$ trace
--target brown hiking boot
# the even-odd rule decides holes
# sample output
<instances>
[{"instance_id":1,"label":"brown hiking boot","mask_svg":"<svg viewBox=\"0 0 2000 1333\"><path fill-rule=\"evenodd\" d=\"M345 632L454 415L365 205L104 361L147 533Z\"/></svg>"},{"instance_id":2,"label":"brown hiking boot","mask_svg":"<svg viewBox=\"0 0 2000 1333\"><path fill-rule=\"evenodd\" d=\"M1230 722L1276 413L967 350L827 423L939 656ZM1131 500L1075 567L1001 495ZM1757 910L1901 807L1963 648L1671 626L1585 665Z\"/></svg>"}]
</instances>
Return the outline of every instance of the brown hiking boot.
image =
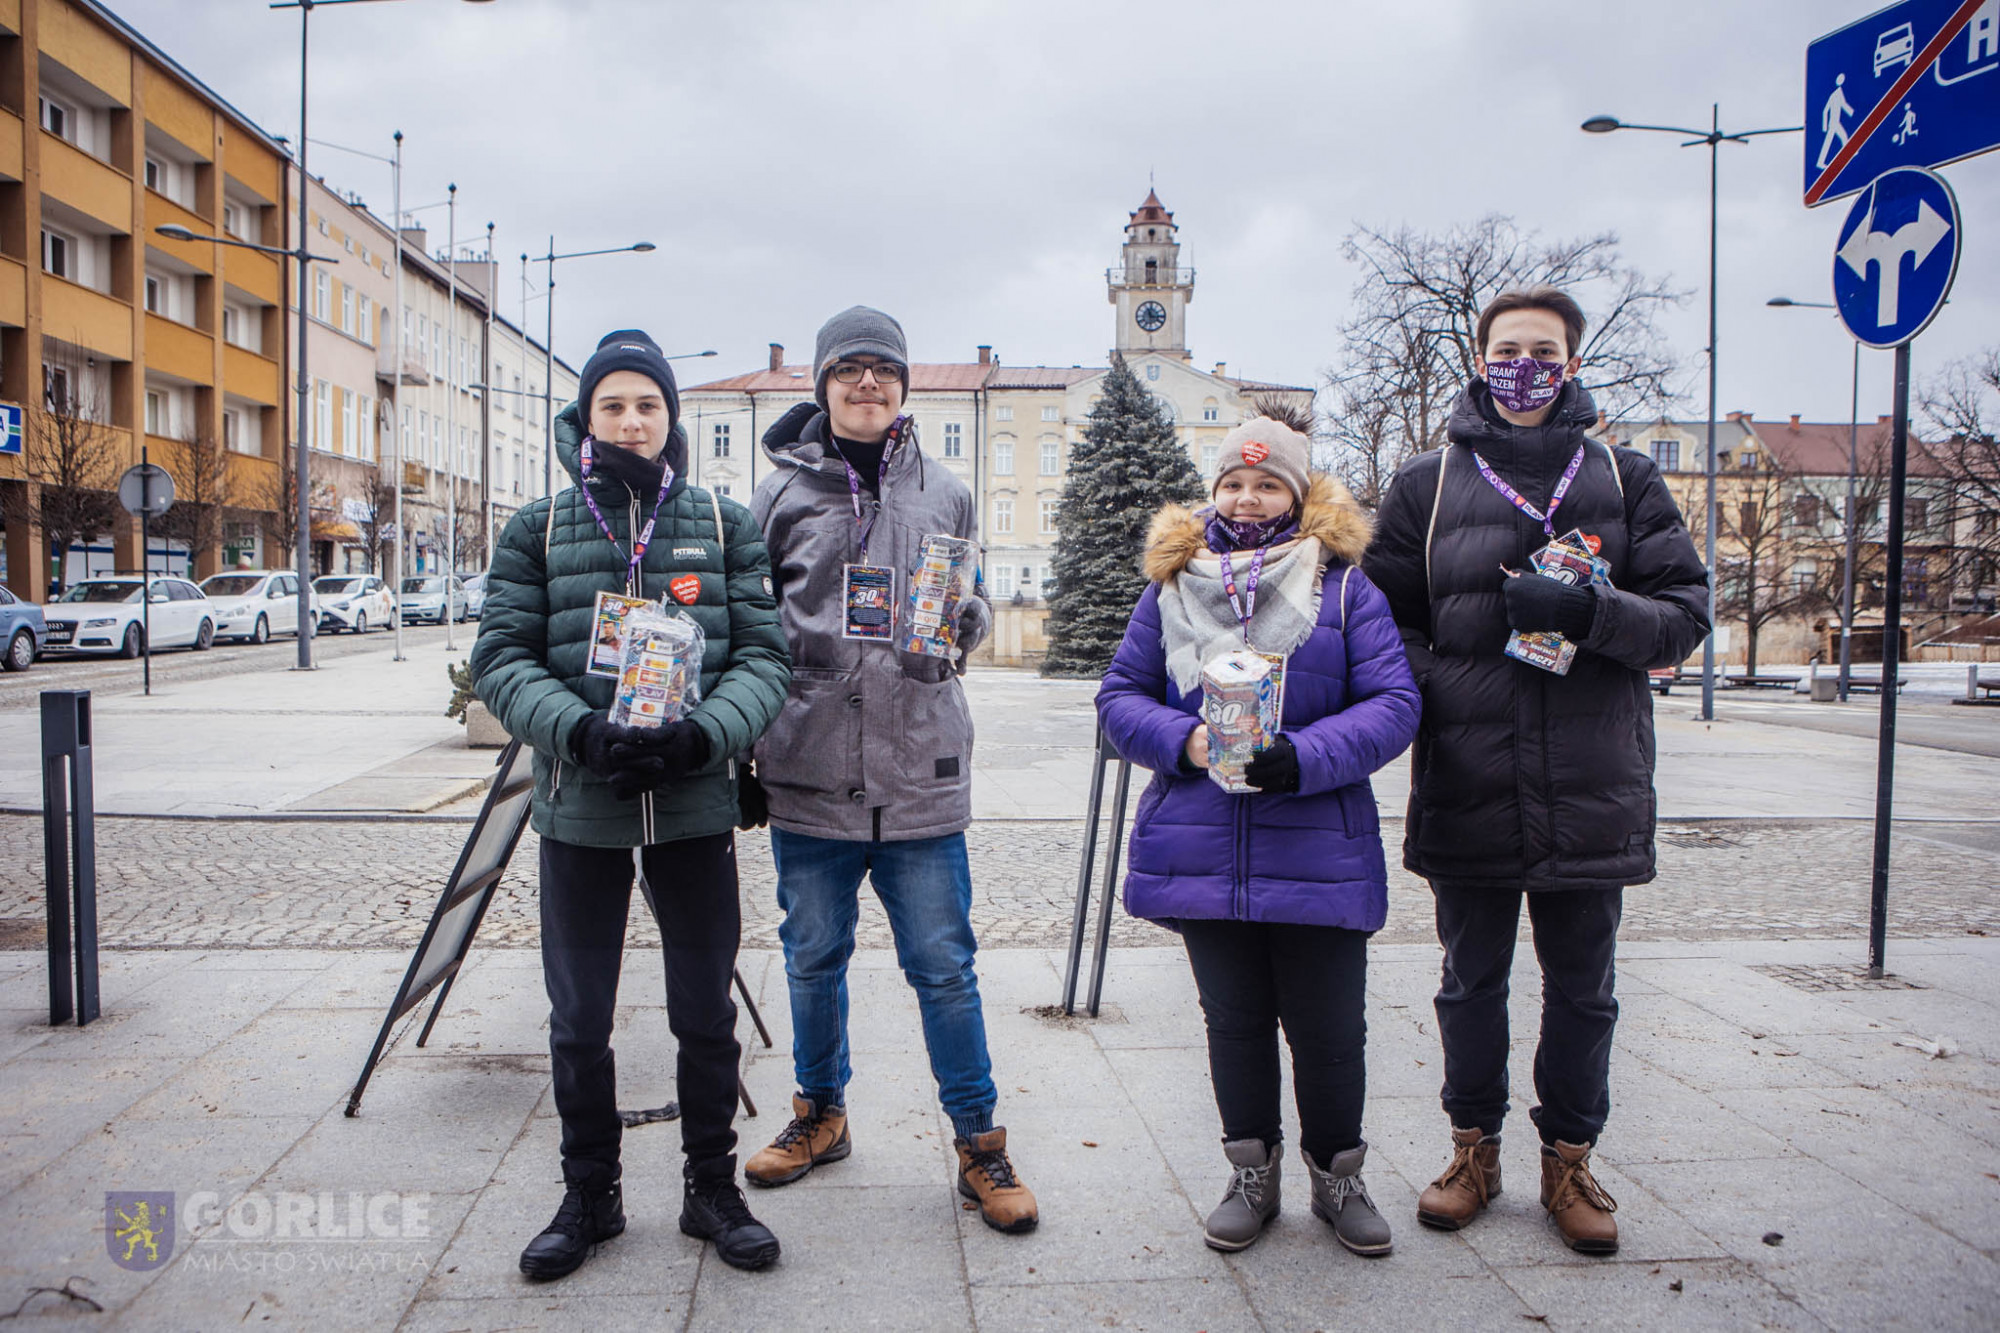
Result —
<instances>
[{"instance_id":1,"label":"brown hiking boot","mask_svg":"<svg viewBox=\"0 0 2000 1333\"><path fill-rule=\"evenodd\" d=\"M1006 1129L997 1128L969 1139L961 1137L953 1139L960 1163L958 1190L963 1197L977 1202L983 1220L990 1227L1003 1232L1020 1233L1033 1230L1038 1222L1037 1204L1031 1191L1018 1181L1006 1152Z\"/></svg>"},{"instance_id":2,"label":"brown hiking boot","mask_svg":"<svg viewBox=\"0 0 2000 1333\"><path fill-rule=\"evenodd\" d=\"M820 1108L812 1101L795 1094L792 1100L795 1117L770 1144L753 1155L744 1166L745 1178L753 1185L764 1187L782 1186L802 1178L819 1165L843 1160L852 1152L845 1108Z\"/></svg>"},{"instance_id":3,"label":"brown hiking boot","mask_svg":"<svg viewBox=\"0 0 2000 1333\"><path fill-rule=\"evenodd\" d=\"M1561 1143L1543 1147L1541 1198L1564 1241L1572 1250L1586 1254L1612 1254L1618 1250L1618 1234L1615 1220L1616 1202L1594 1179L1589 1167L1590 1146Z\"/></svg>"},{"instance_id":4,"label":"brown hiking boot","mask_svg":"<svg viewBox=\"0 0 2000 1333\"><path fill-rule=\"evenodd\" d=\"M1417 1217L1424 1226L1455 1231L1468 1223L1502 1192L1498 1139L1487 1139L1479 1128L1453 1128L1454 1154L1444 1173L1420 1194Z\"/></svg>"}]
</instances>

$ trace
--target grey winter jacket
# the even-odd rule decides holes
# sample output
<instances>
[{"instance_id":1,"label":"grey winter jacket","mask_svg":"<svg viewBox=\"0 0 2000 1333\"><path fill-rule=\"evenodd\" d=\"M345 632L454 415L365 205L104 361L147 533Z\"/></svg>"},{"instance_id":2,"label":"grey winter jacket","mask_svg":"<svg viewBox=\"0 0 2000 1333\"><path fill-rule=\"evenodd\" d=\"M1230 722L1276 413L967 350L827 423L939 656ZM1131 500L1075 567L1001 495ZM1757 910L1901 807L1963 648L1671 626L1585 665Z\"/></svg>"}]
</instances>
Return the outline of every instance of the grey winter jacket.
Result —
<instances>
[{"instance_id":1,"label":"grey winter jacket","mask_svg":"<svg viewBox=\"0 0 2000 1333\"><path fill-rule=\"evenodd\" d=\"M782 624L794 661L789 693L779 717L755 747L757 773L767 793L772 826L801 834L850 841L909 841L961 832L971 823L970 770L974 727L954 663L843 637L843 566L859 561L859 530L844 465L827 445L828 417L814 404L800 404L771 427L762 442L776 469L758 484L751 507L770 552ZM874 515L868 561L898 568L898 617L923 536L941 534L970 538L976 525L972 497L964 483L924 456L913 422L882 472L879 499L862 492L863 512ZM976 598L961 646L969 653L991 630L991 607Z\"/></svg>"}]
</instances>

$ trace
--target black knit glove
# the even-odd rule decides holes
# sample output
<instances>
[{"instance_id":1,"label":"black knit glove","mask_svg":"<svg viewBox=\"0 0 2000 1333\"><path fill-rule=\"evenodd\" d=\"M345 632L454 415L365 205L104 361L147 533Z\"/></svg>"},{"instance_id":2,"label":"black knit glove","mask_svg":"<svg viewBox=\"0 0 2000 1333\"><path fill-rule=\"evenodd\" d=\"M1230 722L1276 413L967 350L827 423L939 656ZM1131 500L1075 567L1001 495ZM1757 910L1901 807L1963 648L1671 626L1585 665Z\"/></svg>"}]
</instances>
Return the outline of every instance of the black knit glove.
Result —
<instances>
[{"instance_id":1,"label":"black knit glove","mask_svg":"<svg viewBox=\"0 0 2000 1333\"><path fill-rule=\"evenodd\" d=\"M608 777L608 783L614 795L623 800L630 800L655 789L666 780L666 766L664 760L651 756L627 757ZM626 746L618 746L614 749L624 750Z\"/></svg>"},{"instance_id":2,"label":"black knit glove","mask_svg":"<svg viewBox=\"0 0 2000 1333\"><path fill-rule=\"evenodd\" d=\"M768 800L764 787L756 775L752 763L744 762L738 766L738 794L739 816L737 828L746 830L767 825L769 816Z\"/></svg>"},{"instance_id":3,"label":"black knit glove","mask_svg":"<svg viewBox=\"0 0 2000 1333\"><path fill-rule=\"evenodd\" d=\"M1524 632L1556 631L1573 642L1581 642L1589 636L1595 618L1596 596L1592 588L1573 586L1539 574L1525 574L1503 578L1503 591L1509 624L1513 629Z\"/></svg>"},{"instance_id":4,"label":"black knit glove","mask_svg":"<svg viewBox=\"0 0 2000 1333\"><path fill-rule=\"evenodd\" d=\"M1244 767L1244 778L1250 785L1268 793L1291 793L1299 790L1301 776L1297 750L1291 739L1281 734L1263 750L1254 754Z\"/></svg>"},{"instance_id":5,"label":"black knit glove","mask_svg":"<svg viewBox=\"0 0 2000 1333\"><path fill-rule=\"evenodd\" d=\"M629 739L638 729L612 725L605 716L593 714L580 724L572 740L572 747L577 753L584 768L599 777L609 780L620 765L612 753L613 747Z\"/></svg>"},{"instance_id":6,"label":"black knit glove","mask_svg":"<svg viewBox=\"0 0 2000 1333\"><path fill-rule=\"evenodd\" d=\"M662 781L682 778L701 768L709 758L709 744L697 725L684 719L650 728L632 728L611 747L612 759L622 767L644 760L660 761Z\"/></svg>"}]
</instances>

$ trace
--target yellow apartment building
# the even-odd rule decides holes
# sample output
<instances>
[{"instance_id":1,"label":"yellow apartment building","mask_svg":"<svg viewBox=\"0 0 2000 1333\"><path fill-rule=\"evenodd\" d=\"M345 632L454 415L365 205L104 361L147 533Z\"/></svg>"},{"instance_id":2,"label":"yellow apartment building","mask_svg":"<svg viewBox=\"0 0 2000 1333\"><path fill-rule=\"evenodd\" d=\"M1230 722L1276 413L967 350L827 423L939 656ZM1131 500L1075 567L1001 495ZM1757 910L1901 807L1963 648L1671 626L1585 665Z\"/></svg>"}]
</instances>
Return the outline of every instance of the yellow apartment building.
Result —
<instances>
[{"instance_id":1,"label":"yellow apartment building","mask_svg":"<svg viewBox=\"0 0 2000 1333\"><path fill-rule=\"evenodd\" d=\"M284 378L284 269L276 257L210 243L169 241L155 230L165 224L282 247L286 157L280 144L103 6L88 0L0 0L0 419L0 473L1 577L17 595L41 601L51 581L140 566L139 525L121 510L66 552L49 551L43 521L45 496L108 486L146 451L175 475L180 494L218 505L217 539L201 549L155 540L152 566L204 575L245 555L263 556L256 539L281 505L287 419Z\"/></svg>"}]
</instances>

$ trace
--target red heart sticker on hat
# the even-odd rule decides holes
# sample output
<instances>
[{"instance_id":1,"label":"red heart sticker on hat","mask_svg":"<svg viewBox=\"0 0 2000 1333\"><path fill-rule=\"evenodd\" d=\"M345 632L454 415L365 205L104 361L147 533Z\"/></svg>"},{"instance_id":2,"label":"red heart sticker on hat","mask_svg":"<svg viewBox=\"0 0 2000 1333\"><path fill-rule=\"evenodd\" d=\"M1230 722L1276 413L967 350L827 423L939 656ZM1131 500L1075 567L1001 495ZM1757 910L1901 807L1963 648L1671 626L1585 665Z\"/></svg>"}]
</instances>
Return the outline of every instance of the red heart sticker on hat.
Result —
<instances>
[{"instance_id":1,"label":"red heart sticker on hat","mask_svg":"<svg viewBox=\"0 0 2000 1333\"><path fill-rule=\"evenodd\" d=\"M669 585L669 591L676 600L686 605L692 605L697 602L701 589L701 582L699 576L690 574L674 578Z\"/></svg>"},{"instance_id":2,"label":"red heart sticker on hat","mask_svg":"<svg viewBox=\"0 0 2000 1333\"><path fill-rule=\"evenodd\" d=\"M1253 466L1261 465L1269 457L1270 451L1269 446L1261 441L1252 440L1245 443L1242 447L1242 456L1246 464Z\"/></svg>"}]
</instances>

